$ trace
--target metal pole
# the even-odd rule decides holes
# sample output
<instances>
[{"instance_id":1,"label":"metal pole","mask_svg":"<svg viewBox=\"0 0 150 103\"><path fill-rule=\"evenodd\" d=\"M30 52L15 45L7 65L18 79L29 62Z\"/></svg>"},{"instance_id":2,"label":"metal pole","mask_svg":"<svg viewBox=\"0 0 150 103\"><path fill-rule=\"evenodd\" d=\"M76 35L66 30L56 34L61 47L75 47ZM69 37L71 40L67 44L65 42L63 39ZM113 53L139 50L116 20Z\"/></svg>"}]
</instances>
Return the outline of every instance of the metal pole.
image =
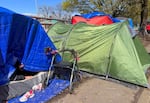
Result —
<instances>
[{"instance_id":1,"label":"metal pole","mask_svg":"<svg viewBox=\"0 0 150 103\"><path fill-rule=\"evenodd\" d=\"M38 2L39 1L35 0L35 6L37 15L38 13Z\"/></svg>"}]
</instances>

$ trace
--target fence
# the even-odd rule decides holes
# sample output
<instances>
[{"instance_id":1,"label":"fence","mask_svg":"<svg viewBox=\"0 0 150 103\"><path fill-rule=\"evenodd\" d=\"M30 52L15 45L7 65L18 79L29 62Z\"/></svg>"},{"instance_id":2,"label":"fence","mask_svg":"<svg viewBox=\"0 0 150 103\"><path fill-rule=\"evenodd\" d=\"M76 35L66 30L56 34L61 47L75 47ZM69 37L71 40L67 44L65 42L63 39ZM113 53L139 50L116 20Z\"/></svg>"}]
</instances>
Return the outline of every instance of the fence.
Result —
<instances>
[{"instance_id":1,"label":"fence","mask_svg":"<svg viewBox=\"0 0 150 103\"><path fill-rule=\"evenodd\" d=\"M47 30L48 30L50 26L58 21L64 22L65 23L70 21L58 19L49 18L37 16L26 15L33 18L34 19L38 20L47 32Z\"/></svg>"}]
</instances>

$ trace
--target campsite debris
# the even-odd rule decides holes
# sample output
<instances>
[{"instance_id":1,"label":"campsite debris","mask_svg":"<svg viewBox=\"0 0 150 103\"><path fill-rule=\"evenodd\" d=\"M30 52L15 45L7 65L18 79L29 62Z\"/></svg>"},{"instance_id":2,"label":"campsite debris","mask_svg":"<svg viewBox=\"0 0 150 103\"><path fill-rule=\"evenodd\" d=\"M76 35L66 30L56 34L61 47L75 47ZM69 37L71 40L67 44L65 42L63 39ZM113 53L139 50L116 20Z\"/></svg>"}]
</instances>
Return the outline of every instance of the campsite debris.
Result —
<instances>
[{"instance_id":1,"label":"campsite debris","mask_svg":"<svg viewBox=\"0 0 150 103\"><path fill-rule=\"evenodd\" d=\"M43 87L42 85L44 84L40 83L38 84L33 86L32 89L34 91L38 91L36 90L41 91Z\"/></svg>"},{"instance_id":2,"label":"campsite debris","mask_svg":"<svg viewBox=\"0 0 150 103\"><path fill-rule=\"evenodd\" d=\"M20 96L20 100L19 98L20 102L24 102L28 100L28 98L33 98L34 96L35 95L33 90L31 90L27 92L21 97Z\"/></svg>"}]
</instances>

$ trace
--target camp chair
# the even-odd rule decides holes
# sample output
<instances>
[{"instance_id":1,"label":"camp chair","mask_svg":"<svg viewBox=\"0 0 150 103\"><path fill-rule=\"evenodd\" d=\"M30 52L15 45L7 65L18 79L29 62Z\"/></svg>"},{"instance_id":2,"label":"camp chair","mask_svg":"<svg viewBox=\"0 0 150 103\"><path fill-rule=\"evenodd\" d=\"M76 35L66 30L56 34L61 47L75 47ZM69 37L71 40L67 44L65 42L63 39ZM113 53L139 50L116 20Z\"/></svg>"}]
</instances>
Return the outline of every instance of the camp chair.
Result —
<instances>
[{"instance_id":1,"label":"camp chair","mask_svg":"<svg viewBox=\"0 0 150 103\"><path fill-rule=\"evenodd\" d=\"M73 84L75 81L79 81L82 77L79 72L78 66L77 63L78 60L77 53L74 49L64 49L54 52L52 53L54 53L52 59L48 74L48 78L46 83L48 84L48 81L51 77L51 79L53 78L57 78L67 80L69 80L70 83L69 88L69 92L72 93L73 88ZM54 62L55 57L57 54L57 53L61 54L63 59L61 62L57 63ZM69 61L70 58L67 57L70 57L68 56L73 57L72 61Z\"/></svg>"}]
</instances>

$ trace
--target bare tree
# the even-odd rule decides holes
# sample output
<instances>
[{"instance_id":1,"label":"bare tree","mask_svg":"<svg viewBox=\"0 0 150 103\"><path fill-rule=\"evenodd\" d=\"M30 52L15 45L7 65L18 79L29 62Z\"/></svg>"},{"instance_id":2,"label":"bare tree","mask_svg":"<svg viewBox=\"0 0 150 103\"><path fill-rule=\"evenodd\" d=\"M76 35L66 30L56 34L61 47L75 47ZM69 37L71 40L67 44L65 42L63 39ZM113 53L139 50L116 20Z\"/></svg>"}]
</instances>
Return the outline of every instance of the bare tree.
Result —
<instances>
[{"instance_id":1,"label":"bare tree","mask_svg":"<svg viewBox=\"0 0 150 103\"><path fill-rule=\"evenodd\" d=\"M56 5L56 7L53 7L53 8L49 6L43 6L39 7L38 14L44 17L56 19L60 19L63 20L61 19L65 20L69 20L71 17L71 12L67 12L62 9L62 6L63 5L60 4Z\"/></svg>"},{"instance_id":2,"label":"bare tree","mask_svg":"<svg viewBox=\"0 0 150 103\"><path fill-rule=\"evenodd\" d=\"M38 14L43 16L44 17L50 17L51 15L52 9L54 9L49 6L44 6L46 5L39 7L38 10Z\"/></svg>"}]
</instances>

